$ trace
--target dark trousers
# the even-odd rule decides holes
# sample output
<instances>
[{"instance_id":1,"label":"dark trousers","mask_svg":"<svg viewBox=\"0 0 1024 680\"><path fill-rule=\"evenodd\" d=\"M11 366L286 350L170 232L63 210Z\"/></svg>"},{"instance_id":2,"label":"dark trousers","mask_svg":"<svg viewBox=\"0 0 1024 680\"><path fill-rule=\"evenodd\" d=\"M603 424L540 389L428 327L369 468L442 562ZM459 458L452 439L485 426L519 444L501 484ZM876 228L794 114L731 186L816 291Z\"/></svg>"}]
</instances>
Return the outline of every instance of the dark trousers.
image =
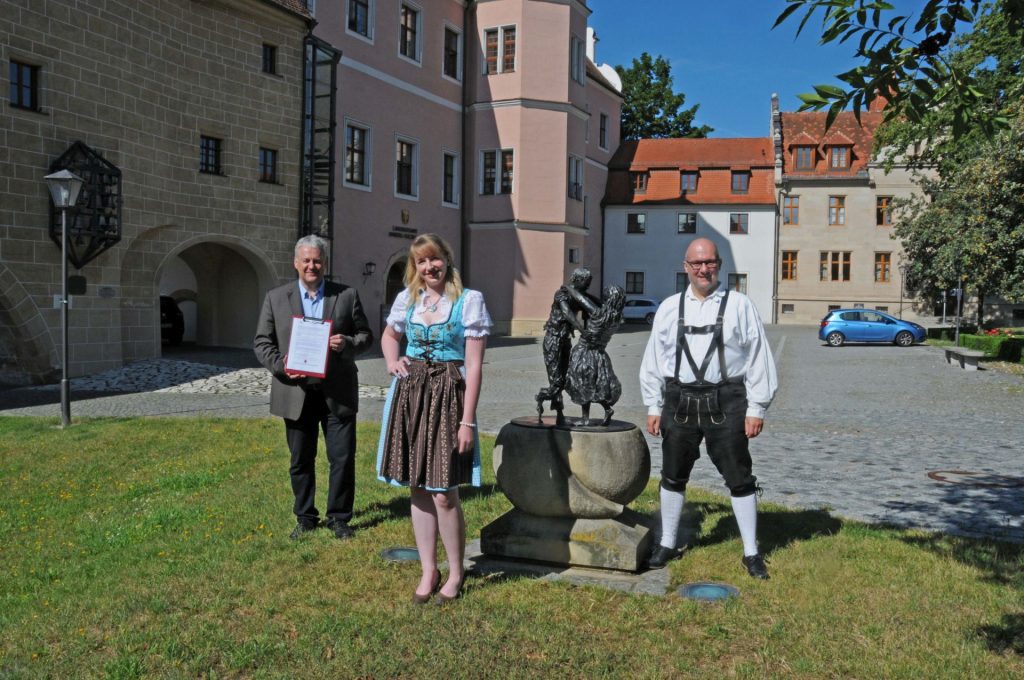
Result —
<instances>
[{"instance_id":1,"label":"dark trousers","mask_svg":"<svg viewBox=\"0 0 1024 680\"><path fill-rule=\"evenodd\" d=\"M702 440L706 440L708 454L734 497L748 496L756 491L756 478L752 474L752 464L745 429L747 402L744 384L738 383L726 383L717 387L716 395L691 390L674 382L666 386L664 406L661 413L662 448L663 452L662 485L671 491L684 491L694 464L700 456L699 447Z\"/></svg>"},{"instance_id":2,"label":"dark trousers","mask_svg":"<svg viewBox=\"0 0 1024 680\"><path fill-rule=\"evenodd\" d=\"M323 431L329 467L329 482L326 511L327 521L337 520L348 521L352 518L355 486L355 416L340 418L331 413L322 394L310 391L306 396L302 412L298 420L285 419L286 438L291 455L290 475L294 498L294 512L299 522L306 524L317 524L319 514L315 504L316 479L315 468L319 430Z\"/></svg>"}]
</instances>

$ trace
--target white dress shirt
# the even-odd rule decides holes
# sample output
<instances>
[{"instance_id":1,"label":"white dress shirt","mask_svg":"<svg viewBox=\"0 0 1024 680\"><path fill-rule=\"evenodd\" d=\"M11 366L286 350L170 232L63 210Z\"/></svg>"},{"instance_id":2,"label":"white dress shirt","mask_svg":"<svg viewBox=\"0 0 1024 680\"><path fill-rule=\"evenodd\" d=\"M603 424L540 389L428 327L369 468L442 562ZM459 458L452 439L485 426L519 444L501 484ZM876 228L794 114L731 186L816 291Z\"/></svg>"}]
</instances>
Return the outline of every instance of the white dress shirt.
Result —
<instances>
[{"instance_id":1,"label":"white dress shirt","mask_svg":"<svg viewBox=\"0 0 1024 680\"><path fill-rule=\"evenodd\" d=\"M747 416L763 418L775 394L778 384L776 369L762 322L754 305L747 296L731 290L723 318L723 339L727 378L743 377L748 401ZM648 415L660 416L663 405L665 382L674 373L678 323L679 296L685 294L685 323L689 326L714 325L724 291L720 288L700 301L688 286L685 293L674 295L662 302L656 313L651 333L640 368L639 376L643 402L648 408ZM686 336L694 362L700 367L711 344L713 333ZM705 380L714 383L722 382L716 350L705 372ZM697 380L683 352L677 378L680 382L691 383Z\"/></svg>"}]
</instances>

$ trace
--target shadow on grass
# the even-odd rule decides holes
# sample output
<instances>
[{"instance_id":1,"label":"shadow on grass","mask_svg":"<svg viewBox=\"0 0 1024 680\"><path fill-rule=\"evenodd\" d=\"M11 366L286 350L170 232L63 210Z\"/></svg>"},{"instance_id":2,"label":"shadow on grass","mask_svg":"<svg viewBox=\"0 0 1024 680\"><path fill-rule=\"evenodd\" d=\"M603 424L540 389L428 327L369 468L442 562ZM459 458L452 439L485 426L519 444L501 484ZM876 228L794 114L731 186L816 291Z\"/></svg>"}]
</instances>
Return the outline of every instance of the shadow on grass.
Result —
<instances>
[{"instance_id":1,"label":"shadow on grass","mask_svg":"<svg viewBox=\"0 0 1024 680\"><path fill-rule=\"evenodd\" d=\"M393 519L410 518L410 499L407 491L395 496L386 501L379 501L371 503L364 507L356 508L356 517L351 525L354 529L363 530L370 529ZM460 487L459 491L460 499L463 503L477 498L483 499L493 495L498 490L494 483L485 483L480 487Z\"/></svg>"},{"instance_id":2,"label":"shadow on grass","mask_svg":"<svg viewBox=\"0 0 1024 680\"><path fill-rule=\"evenodd\" d=\"M996 625L984 625L975 629L975 634L985 641L986 646L992 651L999 654L1011 653L1024 656L1024 614L1017 613L1013 614L1004 614L1001 623Z\"/></svg>"},{"instance_id":3,"label":"shadow on grass","mask_svg":"<svg viewBox=\"0 0 1024 680\"><path fill-rule=\"evenodd\" d=\"M839 532L843 525L843 521L823 510L815 509L775 511L758 509L758 543L763 553L768 554L786 547L792 543L835 534ZM692 503L692 511L698 520L697 527L707 515L723 514L710 531L698 537L690 546L701 545L706 546L739 539L739 531L729 503L705 502Z\"/></svg>"},{"instance_id":4,"label":"shadow on grass","mask_svg":"<svg viewBox=\"0 0 1024 680\"><path fill-rule=\"evenodd\" d=\"M991 539L965 538L940 534L933 534L921 536L901 534L900 539L909 544L955 560L980 571L984 581L1009 586L1018 590L1024 590L1024 574L1022 568L1024 561L1024 545L1003 542Z\"/></svg>"}]
</instances>

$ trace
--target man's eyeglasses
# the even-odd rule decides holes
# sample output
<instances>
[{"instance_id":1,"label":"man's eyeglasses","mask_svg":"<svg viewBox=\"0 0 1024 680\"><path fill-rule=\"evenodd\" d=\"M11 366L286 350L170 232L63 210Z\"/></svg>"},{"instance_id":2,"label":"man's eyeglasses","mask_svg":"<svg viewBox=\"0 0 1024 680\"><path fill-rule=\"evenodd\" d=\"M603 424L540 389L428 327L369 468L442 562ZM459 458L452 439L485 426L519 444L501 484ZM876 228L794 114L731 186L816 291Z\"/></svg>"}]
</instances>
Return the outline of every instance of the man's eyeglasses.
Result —
<instances>
[{"instance_id":1,"label":"man's eyeglasses","mask_svg":"<svg viewBox=\"0 0 1024 680\"><path fill-rule=\"evenodd\" d=\"M685 261L685 264L693 270L699 270L703 267L705 267L709 270L713 270L718 268L720 264L720 260L714 259L716 260Z\"/></svg>"}]
</instances>

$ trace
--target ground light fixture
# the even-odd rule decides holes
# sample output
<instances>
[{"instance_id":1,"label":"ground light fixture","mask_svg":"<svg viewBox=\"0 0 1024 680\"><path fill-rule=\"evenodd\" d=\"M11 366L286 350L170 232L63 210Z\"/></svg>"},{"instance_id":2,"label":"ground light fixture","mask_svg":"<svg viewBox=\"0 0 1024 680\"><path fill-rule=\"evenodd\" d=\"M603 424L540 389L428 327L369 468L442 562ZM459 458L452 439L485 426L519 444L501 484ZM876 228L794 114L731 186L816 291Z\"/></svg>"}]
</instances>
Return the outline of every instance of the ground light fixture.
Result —
<instances>
[{"instance_id":1,"label":"ground light fixture","mask_svg":"<svg viewBox=\"0 0 1024 680\"><path fill-rule=\"evenodd\" d=\"M47 183L54 206L61 211L62 218L61 271L62 292L61 297L62 355L62 376L60 386L61 412L61 425L64 429L70 425L70 390L68 372L69 339L68 322L69 299L68 292L68 239L67 210L76 204L83 182L81 178L66 169L44 176Z\"/></svg>"},{"instance_id":2,"label":"ground light fixture","mask_svg":"<svg viewBox=\"0 0 1024 680\"><path fill-rule=\"evenodd\" d=\"M682 585L677 592L683 598L702 601L723 601L732 598L738 597L740 591L735 587L728 584L709 582L696 582Z\"/></svg>"},{"instance_id":3,"label":"ground light fixture","mask_svg":"<svg viewBox=\"0 0 1024 680\"><path fill-rule=\"evenodd\" d=\"M419 557L418 550L413 547L390 547L383 550L380 554L385 561L392 562L405 562L418 561Z\"/></svg>"}]
</instances>

